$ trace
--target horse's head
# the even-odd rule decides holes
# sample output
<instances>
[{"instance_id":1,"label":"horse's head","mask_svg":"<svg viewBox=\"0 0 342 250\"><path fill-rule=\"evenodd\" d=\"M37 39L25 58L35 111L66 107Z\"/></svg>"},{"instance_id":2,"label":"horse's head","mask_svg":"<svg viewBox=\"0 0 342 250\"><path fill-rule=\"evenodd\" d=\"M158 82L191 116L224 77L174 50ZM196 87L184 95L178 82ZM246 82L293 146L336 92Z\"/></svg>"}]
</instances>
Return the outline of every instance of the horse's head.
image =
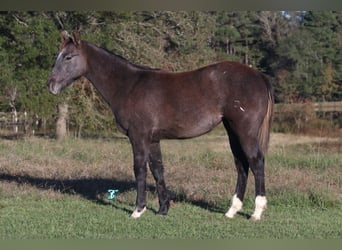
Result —
<instances>
[{"instance_id":1,"label":"horse's head","mask_svg":"<svg viewBox=\"0 0 342 250\"><path fill-rule=\"evenodd\" d=\"M82 52L82 41L81 41L78 33L74 32L72 36L69 36L67 32L63 30L62 35L62 44L61 49L58 55L50 76L47 83L47 86L51 93L55 94L59 94L62 90L68 86L75 80L84 75L87 69L87 62Z\"/></svg>"}]
</instances>

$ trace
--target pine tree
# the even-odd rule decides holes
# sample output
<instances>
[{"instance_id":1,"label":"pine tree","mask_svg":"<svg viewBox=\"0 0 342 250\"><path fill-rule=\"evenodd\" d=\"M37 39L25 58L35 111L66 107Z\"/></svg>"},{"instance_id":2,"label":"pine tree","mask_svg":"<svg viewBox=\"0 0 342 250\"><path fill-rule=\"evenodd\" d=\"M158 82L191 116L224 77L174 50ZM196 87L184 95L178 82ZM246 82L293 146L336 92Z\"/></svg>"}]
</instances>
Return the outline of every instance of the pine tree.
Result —
<instances>
[{"instance_id":1,"label":"pine tree","mask_svg":"<svg viewBox=\"0 0 342 250\"><path fill-rule=\"evenodd\" d=\"M341 62L339 37L341 26L340 19L340 13L331 11L315 11L313 12L306 12L300 19L301 23L287 38L283 40L275 50L277 56L278 62L273 64L273 69L277 72L284 70L290 72L286 80L287 84L294 86L286 89L296 89L292 94L292 98L297 99L307 99L320 101L323 100L333 100L335 91L339 91L338 82L341 82L341 77L339 69Z\"/></svg>"}]
</instances>

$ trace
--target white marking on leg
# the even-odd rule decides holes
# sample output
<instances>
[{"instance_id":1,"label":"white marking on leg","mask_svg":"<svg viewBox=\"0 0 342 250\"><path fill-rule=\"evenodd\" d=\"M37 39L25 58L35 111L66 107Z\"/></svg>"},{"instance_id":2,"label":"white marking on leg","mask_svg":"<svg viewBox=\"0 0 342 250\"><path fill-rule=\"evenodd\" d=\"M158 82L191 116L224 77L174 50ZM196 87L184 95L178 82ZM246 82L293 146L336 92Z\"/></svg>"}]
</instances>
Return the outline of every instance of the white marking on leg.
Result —
<instances>
[{"instance_id":1,"label":"white marking on leg","mask_svg":"<svg viewBox=\"0 0 342 250\"><path fill-rule=\"evenodd\" d=\"M137 219L138 218L146 211L146 207L145 207L139 212L137 208L136 208L132 214L131 213L131 218Z\"/></svg>"},{"instance_id":2,"label":"white marking on leg","mask_svg":"<svg viewBox=\"0 0 342 250\"><path fill-rule=\"evenodd\" d=\"M243 203L242 202L237 196L236 194L235 194L232 199L232 204L230 208L226 213L225 216L229 218L233 218L237 212L241 210L242 208Z\"/></svg>"},{"instance_id":3,"label":"white marking on leg","mask_svg":"<svg viewBox=\"0 0 342 250\"><path fill-rule=\"evenodd\" d=\"M240 110L244 112L245 112L245 109L244 108L240 106Z\"/></svg>"},{"instance_id":4,"label":"white marking on leg","mask_svg":"<svg viewBox=\"0 0 342 250\"><path fill-rule=\"evenodd\" d=\"M255 200L255 208L254 212L251 217L251 218L253 221L257 221L261 219L261 216L263 212L267 207L267 200L265 196L257 196Z\"/></svg>"}]
</instances>

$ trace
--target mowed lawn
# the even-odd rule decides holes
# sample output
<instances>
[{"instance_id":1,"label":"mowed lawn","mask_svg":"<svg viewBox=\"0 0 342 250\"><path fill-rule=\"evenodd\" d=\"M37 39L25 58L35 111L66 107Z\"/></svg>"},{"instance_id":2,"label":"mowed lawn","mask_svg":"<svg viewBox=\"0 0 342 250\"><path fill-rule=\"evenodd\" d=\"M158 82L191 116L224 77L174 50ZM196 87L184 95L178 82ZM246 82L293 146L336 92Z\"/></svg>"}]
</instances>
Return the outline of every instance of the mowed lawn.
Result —
<instances>
[{"instance_id":1,"label":"mowed lawn","mask_svg":"<svg viewBox=\"0 0 342 250\"><path fill-rule=\"evenodd\" d=\"M166 183L174 197L168 216L157 216L158 203L153 178L148 174L148 211L140 218L135 220L128 217L134 208L135 198L135 186L132 165L132 154L128 140L122 137L110 139L69 139L59 144L54 139L31 137L15 139L6 137L0 138L0 239L231 239L254 238L277 239L289 239L342 238L342 142L340 138L326 138L279 134L272 134L270 147L266 160L266 180L268 207L259 223L254 223L248 219L254 209L254 178L250 175L243 211L231 220L224 217L235 189L236 173L226 136L219 131L195 139L163 141L162 146ZM115 200L108 200L108 189L119 189Z\"/></svg>"}]
</instances>

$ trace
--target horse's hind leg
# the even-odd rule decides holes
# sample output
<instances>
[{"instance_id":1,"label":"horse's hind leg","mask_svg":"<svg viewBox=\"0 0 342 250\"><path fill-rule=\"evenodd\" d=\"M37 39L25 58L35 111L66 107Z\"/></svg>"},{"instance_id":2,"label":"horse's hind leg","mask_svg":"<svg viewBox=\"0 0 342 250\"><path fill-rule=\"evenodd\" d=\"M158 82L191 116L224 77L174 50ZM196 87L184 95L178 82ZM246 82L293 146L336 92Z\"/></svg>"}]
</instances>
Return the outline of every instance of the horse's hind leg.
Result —
<instances>
[{"instance_id":1,"label":"horse's hind leg","mask_svg":"<svg viewBox=\"0 0 342 250\"><path fill-rule=\"evenodd\" d=\"M242 149L237 136L226 121L223 121L225 127L228 133L231 149L234 156L235 164L237 172L237 181L236 186L235 193L233 197L231 206L225 215L225 216L229 218L233 218L237 212L241 210L242 208L247 182L248 177L249 165L247 160Z\"/></svg>"},{"instance_id":2,"label":"horse's hind leg","mask_svg":"<svg viewBox=\"0 0 342 250\"><path fill-rule=\"evenodd\" d=\"M264 164L264 156L260 149L258 147L257 154L255 155L253 154L247 158L249 158L250 165L255 179L255 209L251 217L252 221L256 221L260 220L261 216L267 205L267 202L265 194L265 185Z\"/></svg>"},{"instance_id":3,"label":"horse's hind leg","mask_svg":"<svg viewBox=\"0 0 342 250\"><path fill-rule=\"evenodd\" d=\"M168 213L169 205L169 196L166 187L164 177L164 170L162 161L162 157L160 148L160 144L159 142L157 143L152 143L150 147L149 164L150 169L153 175L156 182L157 191L158 195L159 203L159 209L158 214L162 215L166 215Z\"/></svg>"},{"instance_id":4,"label":"horse's hind leg","mask_svg":"<svg viewBox=\"0 0 342 250\"><path fill-rule=\"evenodd\" d=\"M252 133L249 135L244 134L244 136L239 135L239 130L237 133L230 127L228 123L224 121L224 124L228 132L230 143L235 160L238 175L235 195L233 196L232 205L226 214L227 217L232 218L242 207L242 203L246 188L249 168L251 169L255 179L255 209L251 217L251 219L255 221L260 220L262 214L266 207L265 185L264 166L264 156L259 145L257 133Z\"/></svg>"},{"instance_id":5,"label":"horse's hind leg","mask_svg":"<svg viewBox=\"0 0 342 250\"><path fill-rule=\"evenodd\" d=\"M262 214L266 207L267 202L265 194L265 185L264 162L264 155L261 149L260 142L259 144L258 134L255 129L253 134L253 128L244 128L251 133L248 134L244 133L242 134L244 135L239 137L239 141L242 149L247 160L249 166L254 176L255 182L255 209L251 217L251 219L255 221L260 220ZM257 126L253 127L256 128Z\"/></svg>"}]
</instances>

